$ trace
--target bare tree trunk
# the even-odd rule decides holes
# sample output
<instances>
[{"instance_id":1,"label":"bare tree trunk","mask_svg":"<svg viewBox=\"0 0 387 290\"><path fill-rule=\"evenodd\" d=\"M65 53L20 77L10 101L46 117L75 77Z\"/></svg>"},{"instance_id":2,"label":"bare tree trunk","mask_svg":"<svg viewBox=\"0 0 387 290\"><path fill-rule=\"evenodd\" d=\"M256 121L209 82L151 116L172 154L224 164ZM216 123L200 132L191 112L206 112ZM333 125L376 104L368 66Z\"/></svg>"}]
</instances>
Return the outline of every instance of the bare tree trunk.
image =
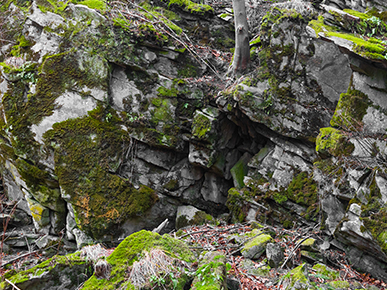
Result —
<instances>
[{"instance_id":1,"label":"bare tree trunk","mask_svg":"<svg viewBox=\"0 0 387 290\"><path fill-rule=\"evenodd\" d=\"M232 67L233 74L242 73L249 68L250 64L250 55L249 44L248 27L245 4L244 0L233 0L233 4L235 25L235 42L236 42L234 55Z\"/></svg>"}]
</instances>

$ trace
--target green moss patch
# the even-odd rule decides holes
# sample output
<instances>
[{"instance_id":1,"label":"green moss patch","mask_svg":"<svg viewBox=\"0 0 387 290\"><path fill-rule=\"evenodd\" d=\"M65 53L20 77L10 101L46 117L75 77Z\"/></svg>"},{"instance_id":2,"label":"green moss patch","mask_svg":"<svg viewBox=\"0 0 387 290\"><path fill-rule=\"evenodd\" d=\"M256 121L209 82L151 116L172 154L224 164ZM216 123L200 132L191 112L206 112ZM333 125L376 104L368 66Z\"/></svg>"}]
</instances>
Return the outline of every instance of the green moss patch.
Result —
<instances>
[{"instance_id":1,"label":"green moss patch","mask_svg":"<svg viewBox=\"0 0 387 290\"><path fill-rule=\"evenodd\" d=\"M235 223L239 223L243 222L247 215L248 210L249 208L246 204L244 193L244 190L242 189L239 190L235 188L232 188L228 191L228 195L226 204L232 215L233 222Z\"/></svg>"},{"instance_id":2,"label":"green moss patch","mask_svg":"<svg viewBox=\"0 0 387 290\"><path fill-rule=\"evenodd\" d=\"M247 258L252 259L258 259L264 252L268 243L274 241L270 235L261 233L256 237L246 243L241 251L242 255Z\"/></svg>"},{"instance_id":3,"label":"green moss patch","mask_svg":"<svg viewBox=\"0 0 387 290\"><path fill-rule=\"evenodd\" d=\"M85 283L82 289L93 289L97 290L104 289L119 289L120 287L124 289L135 289L128 279L129 267L133 265L134 262L140 260L145 252L155 248L163 250L168 255L174 258L177 258L186 262L193 262L195 258L192 252L188 248L184 242L174 239L167 235L160 236L159 234L143 230L127 237L114 251L107 259L107 261L112 267L111 274L109 279L99 279L94 275L87 281Z\"/></svg>"},{"instance_id":4,"label":"green moss patch","mask_svg":"<svg viewBox=\"0 0 387 290\"><path fill-rule=\"evenodd\" d=\"M207 13L212 13L215 11L214 10L211 6L203 4L198 4L189 0L169 0L168 5L168 7L174 7L182 9L184 11L194 14L199 15L203 15Z\"/></svg>"},{"instance_id":5,"label":"green moss patch","mask_svg":"<svg viewBox=\"0 0 387 290\"><path fill-rule=\"evenodd\" d=\"M337 37L352 42L352 50L356 53L368 59L383 60L387 60L387 43L380 38L386 38L387 32L387 24L377 15L368 14L350 10L345 10L346 14L340 14L333 11L328 12L333 16L333 19L326 20L321 16L316 20L309 21L309 26L315 30L317 37L319 33L323 33L327 37ZM356 21L354 17L348 17L349 14L360 18Z\"/></svg>"},{"instance_id":6,"label":"green moss patch","mask_svg":"<svg viewBox=\"0 0 387 290\"><path fill-rule=\"evenodd\" d=\"M366 115L367 109L370 105L370 102L367 96L363 93L359 91L355 90L349 90L348 92L341 94L334 114L330 122L331 126L334 126L348 129L352 131L355 131L361 128L363 124L362 121L363 117Z\"/></svg>"},{"instance_id":7,"label":"green moss patch","mask_svg":"<svg viewBox=\"0 0 387 290\"><path fill-rule=\"evenodd\" d=\"M366 229L371 233L374 238L378 243L383 251L383 252L387 254L387 207L381 208L375 208L371 211L365 212L363 209L362 215L367 215L360 218L363 222ZM378 211L375 213L373 212Z\"/></svg>"},{"instance_id":8,"label":"green moss patch","mask_svg":"<svg viewBox=\"0 0 387 290\"><path fill-rule=\"evenodd\" d=\"M348 138L339 130L329 127L325 128L321 128L320 133L316 140L316 151L323 156L329 154L337 157L343 155L348 156L352 153L354 149L354 145L348 141Z\"/></svg>"},{"instance_id":9,"label":"green moss patch","mask_svg":"<svg viewBox=\"0 0 387 290\"><path fill-rule=\"evenodd\" d=\"M106 2L101 0L87 0L83 1L72 1L78 4L81 4L86 6L92 9L96 9L102 11L100 12L105 12L106 10Z\"/></svg>"},{"instance_id":10,"label":"green moss patch","mask_svg":"<svg viewBox=\"0 0 387 290\"><path fill-rule=\"evenodd\" d=\"M212 123L210 117L209 117L202 113L199 113L195 115L192 126L192 135L197 138L200 139L206 139L211 131L212 127Z\"/></svg>"},{"instance_id":11,"label":"green moss patch","mask_svg":"<svg viewBox=\"0 0 387 290\"><path fill-rule=\"evenodd\" d=\"M199 267L195 273L195 278L192 284L193 284L192 290L218 290L227 288L226 283L226 258L222 252L208 252L204 257L199 263Z\"/></svg>"},{"instance_id":12,"label":"green moss patch","mask_svg":"<svg viewBox=\"0 0 387 290\"><path fill-rule=\"evenodd\" d=\"M44 137L47 145L55 151L55 169L62 191L75 210L77 226L94 238L98 238L102 235L115 232L115 226L130 217L143 215L159 199L153 190L145 186L135 189L130 182L114 174L120 161L125 144L129 144L129 137L126 131L122 130L118 122L118 118L114 111L110 112L110 122L106 121L107 111L101 106L82 118L71 119L55 124L52 130L45 133Z\"/></svg>"},{"instance_id":13,"label":"green moss patch","mask_svg":"<svg viewBox=\"0 0 387 290\"><path fill-rule=\"evenodd\" d=\"M12 271L6 273L4 277L22 289L41 289L52 286L60 287L62 285L62 281L57 278L59 276L68 278L68 281L66 278L66 283L71 282L67 286L75 288L83 281L87 280L92 274L93 268L89 260L87 261L82 257L80 252L63 256L55 256L30 269L20 272L16 274ZM0 285L0 289L9 290L14 289L8 282L2 282ZM79 273L83 273L85 275L79 275ZM44 275L44 277L40 278L39 277Z\"/></svg>"}]
</instances>

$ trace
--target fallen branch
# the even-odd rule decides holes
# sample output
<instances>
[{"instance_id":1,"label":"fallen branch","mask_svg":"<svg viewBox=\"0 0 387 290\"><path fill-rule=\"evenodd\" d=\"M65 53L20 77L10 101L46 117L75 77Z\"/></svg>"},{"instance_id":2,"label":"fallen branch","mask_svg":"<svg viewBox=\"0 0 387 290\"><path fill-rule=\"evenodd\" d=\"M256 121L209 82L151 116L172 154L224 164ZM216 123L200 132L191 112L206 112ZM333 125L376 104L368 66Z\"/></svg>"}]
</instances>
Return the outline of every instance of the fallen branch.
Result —
<instances>
[{"instance_id":1,"label":"fallen branch","mask_svg":"<svg viewBox=\"0 0 387 290\"><path fill-rule=\"evenodd\" d=\"M17 290L22 290L19 288L13 283L7 279L4 280L9 283L9 284L13 286L13 288L15 288Z\"/></svg>"},{"instance_id":2,"label":"fallen branch","mask_svg":"<svg viewBox=\"0 0 387 290\"><path fill-rule=\"evenodd\" d=\"M293 250L288 256L286 260L284 262L280 267L280 269L284 269L283 268L291 258L292 258L294 254L300 246L302 243L303 242L311 237L312 236L307 236L309 237L304 238L297 243Z\"/></svg>"},{"instance_id":3,"label":"fallen branch","mask_svg":"<svg viewBox=\"0 0 387 290\"><path fill-rule=\"evenodd\" d=\"M152 230L152 232L160 233L162 229L168 225L169 221L168 219L165 219L158 227Z\"/></svg>"}]
</instances>

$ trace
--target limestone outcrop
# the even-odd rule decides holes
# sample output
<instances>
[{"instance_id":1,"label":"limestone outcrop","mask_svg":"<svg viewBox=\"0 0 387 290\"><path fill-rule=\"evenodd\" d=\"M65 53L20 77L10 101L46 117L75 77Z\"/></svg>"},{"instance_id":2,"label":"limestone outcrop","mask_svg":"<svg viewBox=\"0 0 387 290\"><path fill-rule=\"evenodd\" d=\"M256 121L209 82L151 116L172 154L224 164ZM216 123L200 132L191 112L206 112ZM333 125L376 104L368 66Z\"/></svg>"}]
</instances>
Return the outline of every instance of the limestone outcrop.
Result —
<instances>
[{"instance_id":1,"label":"limestone outcrop","mask_svg":"<svg viewBox=\"0 0 387 290\"><path fill-rule=\"evenodd\" d=\"M380 279L386 279L387 259L387 177L386 173L387 47L386 4L382 1L326 1L277 3L252 31L257 34L251 43L252 71L231 83L221 76L229 64L234 32L230 18L210 6L189 1L182 3L159 1L136 4L126 3L108 5L103 1L85 2L33 0L24 2L10 1L1 8L1 42L0 111L0 168L8 199L17 202L18 211L24 211L26 223L31 219L36 230L50 236L66 234L66 239L76 241L78 248L91 241L112 241L144 229L152 229L168 218L170 222L166 230L174 229L178 209L193 207L205 217L229 213L228 221L237 222L257 220L290 228L302 225L320 227L356 260L359 251L366 253L358 267ZM250 19L251 24L258 23L258 19Z\"/></svg>"}]
</instances>

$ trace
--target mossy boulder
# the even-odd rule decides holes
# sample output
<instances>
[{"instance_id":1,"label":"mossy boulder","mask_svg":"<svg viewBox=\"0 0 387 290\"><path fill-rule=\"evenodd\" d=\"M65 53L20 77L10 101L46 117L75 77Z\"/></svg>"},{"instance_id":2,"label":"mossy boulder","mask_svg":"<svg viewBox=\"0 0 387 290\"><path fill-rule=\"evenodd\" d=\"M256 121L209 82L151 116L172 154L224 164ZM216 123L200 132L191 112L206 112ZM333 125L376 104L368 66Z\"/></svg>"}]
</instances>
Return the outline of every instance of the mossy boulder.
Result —
<instances>
[{"instance_id":1,"label":"mossy boulder","mask_svg":"<svg viewBox=\"0 0 387 290\"><path fill-rule=\"evenodd\" d=\"M193 287L190 288L193 290L218 290L227 289L226 276L226 257L223 252L217 251L206 253L202 259L200 260L198 268L195 274L195 277L192 283Z\"/></svg>"},{"instance_id":2,"label":"mossy boulder","mask_svg":"<svg viewBox=\"0 0 387 290\"><path fill-rule=\"evenodd\" d=\"M175 228L178 229L188 226L197 225L202 225L207 223L210 224L215 224L215 220L211 215L192 206L180 206L177 210L176 219L176 223Z\"/></svg>"},{"instance_id":3,"label":"mossy boulder","mask_svg":"<svg viewBox=\"0 0 387 290\"><path fill-rule=\"evenodd\" d=\"M32 198L30 198L26 197L33 220L36 228L41 230L50 224L50 210L42 205L38 202Z\"/></svg>"},{"instance_id":4,"label":"mossy boulder","mask_svg":"<svg viewBox=\"0 0 387 290\"><path fill-rule=\"evenodd\" d=\"M116 289L120 288L131 289L135 289L127 274L129 268L137 261L144 257L145 253L153 249L159 249L169 256L188 263L195 261L194 254L189 249L186 244L181 241L174 239L167 235L162 236L156 233L142 230L127 237L114 251L106 260L110 264L111 268L110 279L98 279L95 274L87 281L86 281L81 289L85 290L88 289Z\"/></svg>"},{"instance_id":5,"label":"mossy boulder","mask_svg":"<svg viewBox=\"0 0 387 290\"><path fill-rule=\"evenodd\" d=\"M61 287L66 287L66 289L74 289L89 278L93 272L92 262L81 256L81 251L64 256L55 256L43 262L32 268L15 274L14 271L7 272L4 277L14 284L20 289L26 290L53 289L61 289ZM12 285L4 281L0 283L0 289L5 290L10 290L15 288Z\"/></svg>"},{"instance_id":6,"label":"mossy boulder","mask_svg":"<svg viewBox=\"0 0 387 290\"><path fill-rule=\"evenodd\" d=\"M244 181L244 177L247 175L248 171L248 166L247 166L252 157L247 151L230 170L231 174L233 178L234 186L237 188L241 188L245 186Z\"/></svg>"},{"instance_id":7,"label":"mossy boulder","mask_svg":"<svg viewBox=\"0 0 387 290\"><path fill-rule=\"evenodd\" d=\"M270 235L262 233L258 233L257 236L253 238L245 244L241 251L242 255L246 258L251 259L257 259L265 252L267 244L274 241L272 237Z\"/></svg>"},{"instance_id":8,"label":"mossy boulder","mask_svg":"<svg viewBox=\"0 0 387 290\"><path fill-rule=\"evenodd\" d=\"M339 277L340 279L340 273L337 271L330 268L323 264L319 263L317 263L311 268L319 274L324 276L325 277L330 280L337 280Z\"/></svg>"},{"instance_id":9,"label":"mossy boulder","mask_svg":"<svg viewBox=\"0 0 387 290\"><path fill-rule=\"evenodd\" d=\"M283 284L286 290L305 289L316 289L312 285L308 277L308 266L307 264L303 264L288 272L282 279L283 279Z\"/></svg>"},{"instance_id":10,"label":"mossy boulder","mask_svg":"<svg viewBox=\"0 0 387 290\"><path fill-rule=\"evenodd\" d=\"M212 148L217 138L216 130L217 128L217 117L220 115L217 109L212 107L208 107L201 111L196 110L194 117L192 125L192 136L196 139L200 140L201 142L208 143Z\"/></svg>"},{"instance_id":11,"label":"mossy boulder","mask_svg":"<svg viewBox=\"0 0 387 290\"><path fill-rule=\"evenodd\" d=\"M363 117L366 115L370 102L367 96L363 93L355 90L351 90L347 93L340 94L340 99L338 103L334 114L330 122L331 126L339 127L348 129L352 131L359 129L363 126Z\"/></svg>"},{"instance_id":12,"label":"mossy boulder","mask_svg":"<svg viewBox=\"0 0 387 290\"><path fill-rule=\"evenodd\" d=\"M341 92L349 87L351 72L347 58L341 54L337 47L321 42L303 36L307 25L307 18L294 10L274 8L262 21L260 38L261 42L261 47L258 55L259 65L252 76L244 79L235 86L229 88L222 93L222 98L226 100L222 106L225 112L236 101L246 116L254 122L261 123L278 133L285 136L307 140L313 140L318 134L319 129L326 126L331 118L331 113L321 108L329 108L333 110ZM321 107L315 106L315 100L319 100ZM342 79L337 83L337 74ZM295 43L294 39L300 39ZM326 53L328 49L330 53Z\"/></svg>"},{"instance_id":13,"label":"mossy boulder","mask_svg":"<svg viewBox=\"0 0 387 290\"><path fill-rule=\"evenodd\" d=\"M329 6L324 6L324 8L328 14L324 22L321 16L319 21L313 21L310 26L316 31L316 33L320 38L329 40L333 42L339 47L344 48L364 58L377 63L386 63L386 51L385 44L379 38L386 33L387 29L386 22L377 15L362 13L348 9L343 12L336 8ZM367 38L360 37L367 34Z\"/></svg>"}]
</instances>

